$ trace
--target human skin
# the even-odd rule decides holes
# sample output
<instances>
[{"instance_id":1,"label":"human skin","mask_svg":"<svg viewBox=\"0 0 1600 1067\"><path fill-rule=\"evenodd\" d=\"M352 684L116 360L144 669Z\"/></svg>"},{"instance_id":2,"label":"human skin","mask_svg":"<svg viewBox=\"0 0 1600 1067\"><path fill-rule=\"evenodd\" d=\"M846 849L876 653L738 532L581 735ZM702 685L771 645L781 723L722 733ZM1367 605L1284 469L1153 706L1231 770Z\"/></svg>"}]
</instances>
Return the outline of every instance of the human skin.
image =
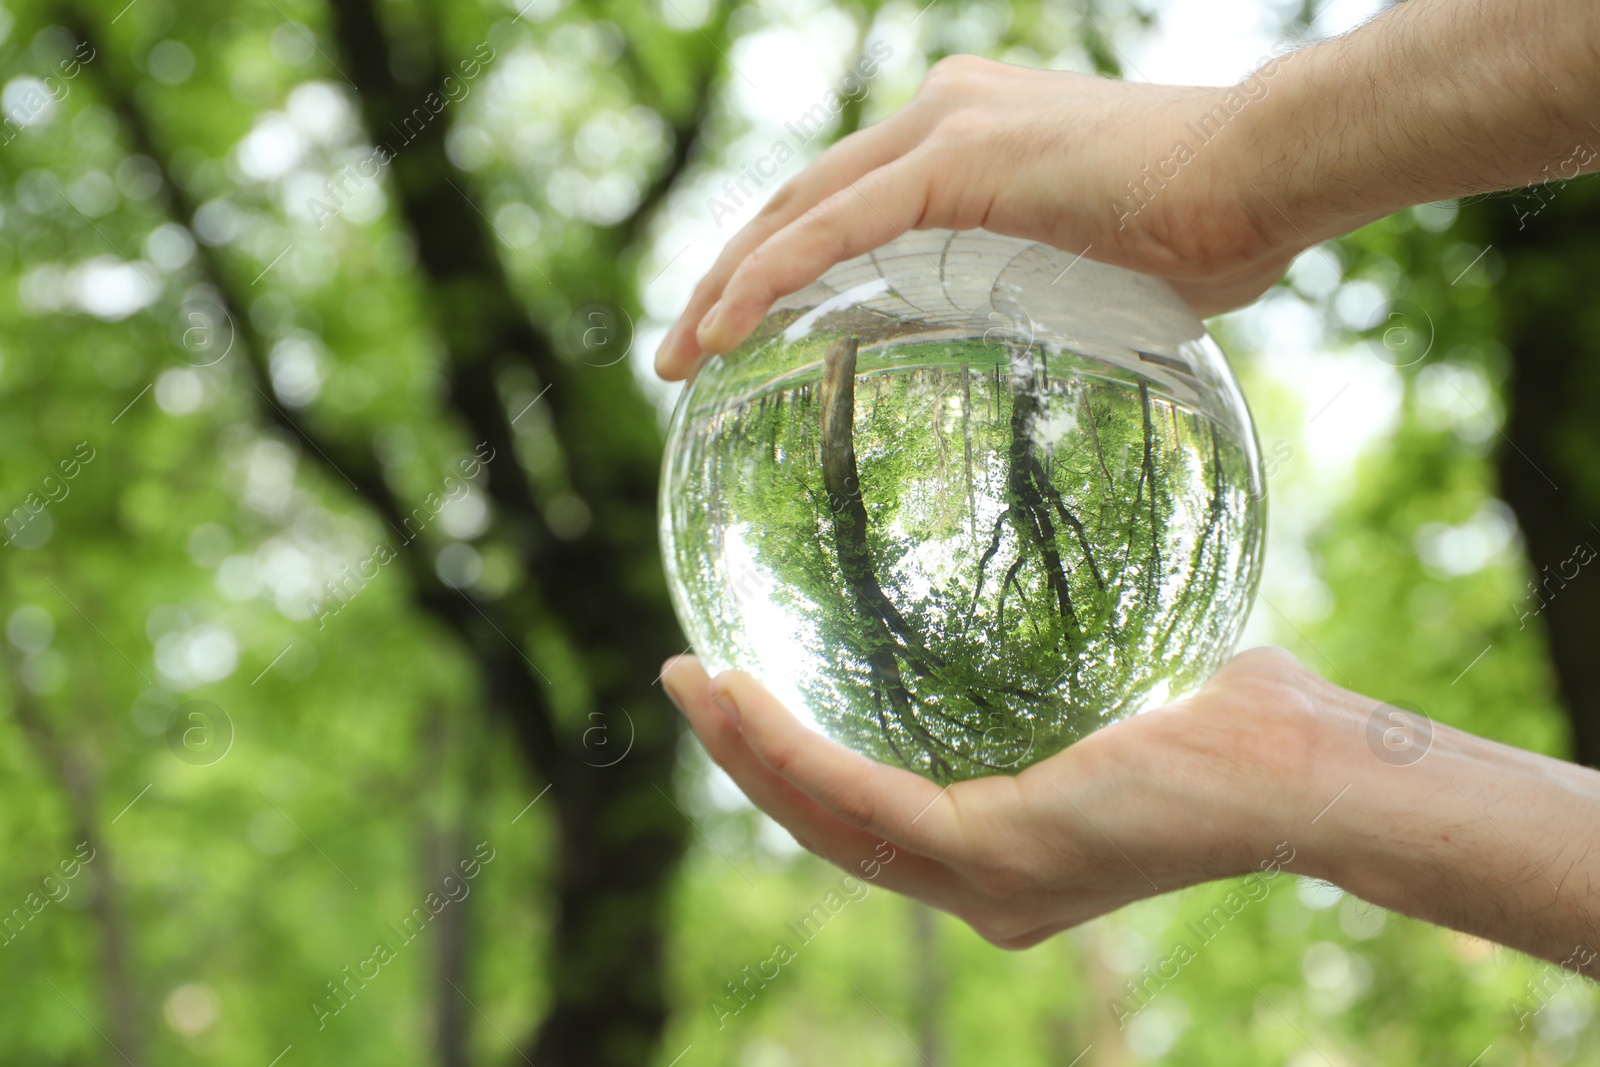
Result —
<instances>
[{"instance_id":1,"label":"human skin","mask_svg":"<svg viewBox=\"0 0 1600 1067\"><path fill-rule=\"evenodd\" d=\"M964 56L941 62L905 109L831 147L732 239L657 352L658 373L683 379L707 353L728 352L750 332L776 297L806 286L832 265L916 228L985 228L1163 277L1203 315L1239 306L1262 294L1303 249L1416 203L1526 185L1597 168L1600 106L1600 6L1589 0L1408 0L1347 35L1289 55L1233 91L1251 97L1205 144L1196 143L1192 123L1228 102L1228 88L1154 86L1018 68ZM882 883L962 917L993 943L1018 949L1139 898L1258 869L1288 843L1293 871L1327 880L1372 903L1516 948L1600 978L1600 773L1436 725L1417 760L1377 745L1401 712L1320 679L1279 649L1238 655L1196 696L1109 726L1021 773L939 787L907 771L871 762L802 725L750 677L734 671L710 680L691 656L669 662L662 680L711 754L748 795L812 851L849 868L887 840L901 852ZM1130 187L1185 139L1196 149L1175 177L1133 200Z\"/></svg>"},{"instance_id":2,"label":"human skin","mask_svg":"<svg viewBox=\"0 0 1600 1067\"><path fill-rule=\"evenodd\" d=\"M996 946L1020 949L1133 901L1212 880L1255 873L1274 858L1291 857L1282 869L1331 882L1371 903L1503 944L1600 978L1600 772L1434 725L1325 681L1280 648L1258 648L1236 655L1197 695L1110 725L1016 775L984 777L943 788L909 771L869 760L802 724L752 677L736 670L711 679L691 655L669 660L661 681L710 754L749 797L811 851L850 870L887 840L898 851L879 883L958 916Z\"/></svg>"},{"instance_id":3,"label":"human skin","mask_svg":"<svg viewBox=\"0 0 1600 1067\"><path fill-rule=\"evenodd\" d=\"M982 227L1165 278L1203 315L1238 307L1260 296L1303 249L1416 203L1519 186L1600 168L1595 152L1572 163L1576 146L1600 142L1600 86L1600 7L1589 0L1408 0L1347 35L1273 60L1269 71L1236 87L1180 87L1130 83L1065 72L1031 70L962 55L938 62L913 100L887 119L841 140L782 188L728 244L657 351L657 372L670 381L686 377L705 353L730 351L753 329L776 297L803 288L831 266L913 229ZM1189 144L1194 157L1132 214L1129 187L1171 156L1178 142ZM1220 107L1233 116L1216 136L1201 144L1194 125ZM1227 103L1249 90L1249 102L1232 114Z\"/></svg>"}]
</instances>

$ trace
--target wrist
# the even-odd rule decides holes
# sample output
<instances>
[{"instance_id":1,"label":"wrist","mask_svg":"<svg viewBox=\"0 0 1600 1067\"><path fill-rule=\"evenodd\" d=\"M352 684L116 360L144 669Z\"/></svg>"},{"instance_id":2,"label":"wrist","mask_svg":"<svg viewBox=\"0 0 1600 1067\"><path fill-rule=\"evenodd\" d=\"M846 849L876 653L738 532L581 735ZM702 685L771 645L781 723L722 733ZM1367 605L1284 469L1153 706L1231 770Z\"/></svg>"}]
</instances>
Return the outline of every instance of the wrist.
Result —
<instances>
[{"instance_id":1,"label":"wrist","mask_svg":"<svg viewBox=\"0 0 1600 1067\"><path fill-rule=\"evenodd\" d=\"M1335 884L1365 900L1392 908L1417 887L1415 845L1433 832L1427 821L1437 806L1438 783L1433 774L1439 760L1425 766L1433 743L1432 723L1422 716L1323 682L1317 696L1317 713L1311 727L1317 735L1316 758L1308 769L1296 809L1305 846L1303 874Z\"/></svg>"},{"instance_id":2,"label":"wrist","mask_svg":"<svg viewBox=\"0 0 1600 1067\"><path fill-rule=\"evenodd\" d=\"M1319 723L1319 707L1326 699L1319 689L1335 689L1303 668L1295 657L1278 648L1257 648L1238 654L1194 697L1149 714L1153 736L1144 751L1160 755L1140 768L1141 790L1161 794L1161 810L1185 812L1184 820L1165 820L1159 851L1174 857L1200 881L1283 869L1308 874L1306 848L1313 843L1306 830L1326 799L1311 806L1322 785L1308 787L1328 745Z\"/></svg>"},{"instance_id":3,"label":"wrist","mask_svg":"<svg viewBox=\"0 0 1600 1067\"><path fill-rule=\"evenodd\" d=\"M1297 127L1290 124L1305 80L1306 53L1290 51L1264 61L1237 84L1216 90L1215 106L1239 108L1232 136L1217 154L1215 181L1237 201L1234 210L1249 221L1266 248L1296 253L1315 242L1306 229L1302 197L1291 186Z\"/></svg>"},{"instance_id":4,"label":"wrist","mask_svg":"<svg viewBox=\"0 0 1600 1067\"><path fill-rule=\"evenodd\" d=\"M1491 741L1430 721L1426 715L1328 686L1318 723L1322 739L1301 807L1307 814L1299 872L1325 880L1370 903L1558 961L1582 947L1600 948L1600 863L1592 852L1593 827L1600 822L1600 773Z\"/></svg>"},{"instance_id":5,"label":"wrist","mask_svg":"<svg viewBox=\"0 0 1600 1067\"><path fill-rule=\"evenodd\" d=\"M1190 153L1193 178L1183 185L1184 197L1174 200L1165 228L1187 246L1181 257L1207 278L1258 270L1263 263L1286 262L1319 239L1307 227L1298 195L1291 200L1286 194L1290 176L1283 164L1292 136L1280 117L1300 56L1294 53L1271 58L1234 86L1199 88L1176 104L1171 126L1181 148Z\"/></svg>"},{"instance_id":6,"label":"wrist","mask_svg":"<svg viewBox=\"0 0 1600 1067\"><path fill-rule=\"evenodd\" d=\"M1353 231L1407 204L1382 204L1370 194L1384 186L1379 176L1344 173L1351 158L1363 155L1351 140L1363 132L1334 126L1344 112L1359 109L1355 103L1334 104L1350 90L1350 80L1330 48L1335 42L1282 53L1272 58L1223 94L1253 94L1250 105L1239 110L1236 139L1219 162L1225 183L1238 193L1242 209L1253 221L1267 246L1293 253Z\"/></svg>"}]
</instances>

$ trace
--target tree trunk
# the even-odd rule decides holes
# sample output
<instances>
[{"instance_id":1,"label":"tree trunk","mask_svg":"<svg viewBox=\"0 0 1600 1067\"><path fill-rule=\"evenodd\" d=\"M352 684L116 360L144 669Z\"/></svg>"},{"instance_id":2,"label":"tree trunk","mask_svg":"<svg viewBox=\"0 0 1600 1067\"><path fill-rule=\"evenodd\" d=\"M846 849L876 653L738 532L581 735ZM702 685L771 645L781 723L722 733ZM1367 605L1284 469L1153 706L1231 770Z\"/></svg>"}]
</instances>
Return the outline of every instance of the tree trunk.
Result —
<instances>
[{"instance_id":1,"label":"tree trunk","mask_svg":"<svg viewBox=\"0 0 1600 1067\"><path fill-rule=\"evenodd\" d=\"M627 363L601 368L569 363L557 355L552 338L532 325L506 274L492 233L444 150L449 115L425 125L398 150L390 166L400 210L417 241L419 263L436 295L435 318L449 348L451 405L474 432L505 456L505 465L489 470L489 495L522 549L531 587L511 594L512 632L525 631L535 620L555 618L585 667L590 698L575 731L585 738L598 720L629 753L615 762L547 722L544 738L524 748L530 762L549 781L558 829L554 941L545 969L552 1003L531 1056L542 1067L634 1065L650 1058L667 1017L663 946L666 892L688 834L680 814L658 796L657 785L671 780L680 721L666 709L653 679L660 662L683 648L667 596L655 538L656 438L595 431L613 419L653 427L653 414L634 388ZM570 540L552 533L523 473L515 465L515 435L497 387L497 373L515 364L532 370L549 390L543 402L565 454L572 491L595 511L586 533ZM412 95L395 81L386 35L371 0L334 0L334 27L369 128L379 140L403 128L429 90L443 83L443 65ZM542 701L541 682L484 633L475 647L497 649L490 686L500 707L515 718Z\"/></svg>"},{"instance_id":2,"label":"tree trunk","mask_svg":"<svg viewBox=\"0 0 1600 1067\"><path fill-rule=\"evenodd\" d=\"M655 492L659 453L653 411L635 388L625 361L605 368L569 363L557 354L553 338L533 325L502 267L493 235L444 151L449 114L405 124L444 79L437 69L410 98L396 80L384 30L369 0L334 0L334 28L375 144L389 141L397 150L387 166L402 219L414 235L436 328L447 349L451 415L500 458L485 465L487 491L496 511L495 536L521 554L526 581L494 602L480 603L438 581L423 545L399 553L417 603L454 633L478 660L487 705L505 717L536 779L548 781L558 831L552 948L543 963L550 1004L531 1057L543 1067L629 1067L650 1059L668 1017L663 952L666 895L689 829L656 789L671 780L680 725L653 682L658 663L683 648L661 573L655 529ZM589 528L573 538L555 535L518 461L512 420L499 394L498 375L514 365L530 370L549 388L542 402L566 458L569 486L594 512ZM338 482L348 482L400 537L409 509L390 489L358 427L322 428L315 409L293 419L268 400L260 409ZM229 270L218 250L199 243L199 260L239 332L239 349L264 399L271 393L263 340L245 312L248 274ZM583 703L559 721L539 671L524 650L530 632L555 629L582 669ZM92 70L138 151L161 163L171 158L130 90L135 77L102 48ZM187 224L198 206L183 185L168 179L159 198L177 221ZM587 749L598 716L612 728L615 747L603 754ZM621 239L639 228L631 219L602 237ZM91 22L79 17L78 34L92 41Z\"/></svg>"},{"instance_id":3,"label":"tree trunk","mask_svg":"<svg viewBox=\"0 0 1600 1067\"><path fill-rule=\"evenodd\" d=\"M424 764L418 785L421 790L432 791L438 796L434 806L445 814L425 820L422 835L422 893L436 891L448 875L462 882L458 863L472 853L479 786L488 771L481 757L487 748L471 731L458 729L460 722L441 707L435 709L425 725L421 748ZM478 909L472 902L474 890L469 885L467 893L439 914L434 923L433 966L433 1030L435 1059L439 1067L469 1067L470 1008L469 976L472 944L470 916ZM453 751L463 743L470 747L469 764L463 771L452 766ZM458 805L449 803L454 769L458 775L461 792Z\"/></svg>"},{"instance_id":4,"label":"tree trunk","mask_svg":"<svg viewBox=\"0 0 1600 1067\"><path fill-rule=\"evenodd\" d=\"M19 724L32 743L39 760L61 786L73 828L74 846L84 842L91 850L83 871L89 886L89 911L96 934L105 1036L122 1058L137 1063L141 1057L137 996L129 975L129 942L113 855L101 835L97 813L98 796L94 777L81 754L62 742L32 693L22 685L14 656L6 656L6 672L10 685L10 705Z\"/></svg>"},{"instance_id":5,"label":"tree trunk","mask_svg":"<svg viewBox=\"0 0 1600 1067\"><path fill-rule=\"evenodd\" d=\"M946 981L939 949L937 918L932 909L918 901L910 901L913 970L912 1009L913 1022L917 1036L916 1045L923 1061L930 1067L941 1067L945 1063L942 1021L945 1009Z\"/></svg>"},{"instance_id":6,"label":"tree trunk","mask_svg":"<svg viewBox=\"0 0 1600 1067\"><path fill-rule=\"evenodd\" d=\"M435 1006L434 1033L436 1060L440 1067L469 1067L468 1040L470 1032L468 977L468 962L471 943L469 917L476 908L470 894L443 910L435 924L438 928L434 949L435 981L432 993ZM425 885L431 891L461 858L471 854L472 844L462 826L429 829L427 850L429 877Z\"/></svg>"},{"instance_id":7,"label":"tree trunk","mask_svg":"<svg viewBox=\"0 0 1600 1067\"><path fill-rule=\"evenodd\" d=\"M901 671L902 661L918 676L928 673L929 665L921 635L913 630L883 590L876 573L868 537L869 518L865 507L854 445L855 387L858 341L853 336L833 342L825 356L821 386L820 449L823 480L832 516L836 558L855 605L854 627L862 653L871 668L880 703L923 749L931 772L942 779L949 775L949 765L937 750L942 746L918 720L918 707ZM913 766L897 744L881 709L880 722L890 747L907 767Z\"/></svg>"},{"instance_id":8,"label":"tree trunk","mask_svg":"<svg viewBox=\"0 0 1600 1067\"><path fill-rule=\"evenodd\" d=\"M1574 760L1600 769L1600 578L1600 560L1583 564L1600 548L1600 482L1595 462L1600 453L1600 332L1593 309L1593 280L1598 265L1593 236L1600 228L1600 189L1592 178L1554 187L1541 197L1545 207L1534 213L1516 211L1504 198L1483 200L1463 207L1464 220L1477 224L1504 260L1504 275L1498 286L1504 340L1510 350L1509 373L1503 385L1507 413L1497 459L1500 494L1514 512L1523 534L1536 589L1522 607L1536 610L1544 626L1559 693L1570 724Z\"/></svg>"}]
</instances>

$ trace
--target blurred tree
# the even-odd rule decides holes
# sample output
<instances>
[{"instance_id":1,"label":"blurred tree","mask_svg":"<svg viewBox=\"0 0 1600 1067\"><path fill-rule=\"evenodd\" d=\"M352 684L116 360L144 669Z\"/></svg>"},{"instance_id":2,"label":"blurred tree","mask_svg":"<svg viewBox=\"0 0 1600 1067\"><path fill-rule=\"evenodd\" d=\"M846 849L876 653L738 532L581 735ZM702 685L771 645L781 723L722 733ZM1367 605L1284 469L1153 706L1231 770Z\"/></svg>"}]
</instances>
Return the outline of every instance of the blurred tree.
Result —
<instances>
[{"instance_id":1,"label":"blurred tree","mask_svg":"<svg viewBox=\"0 0 1600 1067\"><path fill-rule=\"evenodd\" d=\"M445 348L450 417L487 446L486 491L496 513L494 538L514 552L523 580L486 604L442 579L423 555L400 553L419 605L456 634L477 657L488 702L509 722L533 773L548 784L562 834L555 880L556 937L546 966L553 997L532 1056L546 1064L636 1064L657 1041L666 1017L660 953L663 897L687 831L679 814L659 801L658 784L670 780L678 723L659 711L660 697L646 669L681 649L659 568L653 515L657 446L650 409L630 381L626 363L596 369L564 359L550 326L535 324L501 265L493 229L445 151L452 115L432 122L454 77L443 39L427 34L428 12L411 12L404 27L384 26L371 3L343 0L332 5L332 25L345 64L329 61L357 90L371 143L386 144L389 131L405 131L406 141L387 163L402 222L412 233L433 306L424 315ZM242 270L202 244L201 263L253 371L263 413L353 489L403 541L417 512L389 483L371 448L353 431L311 416L293 417L271 395L270 343L254 326ZM182 149L182 129L160 129L104 34L80 16L75 31L104 60L90 68L119 115L132 151L160 165L162 198L174 221L189 225L202 206L169 163ZM510 368L532 372L562 454L568 488L561 505L594 513L579 529L551 519L552 503L514 462L519 447L502 381ZM711 37L700 34L706 45L686 71L696 89L658 177L632 214L595 237L617 257L630 256L650 214L687 164L719 62ZM529 632L555 625L578 670L564 701L524 648ZM625 708L632 749L615 763L586 751L597 717L610 718ZM614 308L635 305L625 273L587 272ZM468 58L475 66L495 55L492 46Z\"/></svg>"},{"instance_id":2,"label":"blurred tree","mask_svg":"<svg viewBox=\"0 0 1600 1067\"><path fill-rule=\"evenodd\" d=\"M1562 703L1570 724L1574 760L1600 769L1600 578L1590 566L1600 555L1600 418L1600 309L1590 288L1600 262L1592 236L1600 225L1600 185L1592 175L1572 182L1561 177L1577 173L1572 159L1550 161L1552 183L1505 197L1482 198L1463 207L1462 232L1500 260L1495 295L1505 356L1504 423L1496 464L1500 496L1512 507L1524 536L1531 578L1507 609L1520 626L1541 619ZM1592 159L1600 148L1599 134L1572 151Z\"/></svg>"},{"instance_id":3,"label":"blurred tree","mask_svg":"<svg viewBox=\"0 0 1600 1067\"><path fill-rule=\"evenodd\" d=\"M1107 1010L1227 889L1212 885L1140 906L1025 955L999 954L945 915L920 916L884 892L854 903L725 1028L706 1004L839 880L723 793L689 745L678 798L708 844L673 876L689 827L672 803L676 722L647 683L674 641L653 546L654 413L616 357L643 278L669 263L660 208L697 208L698 181L756 129L729 58L771 33L787 48L893 40L894 69L841 110L837 132L880 117L910 94L925 63L954 50L1110 73L1151 15L1123 4L718 5L544 0L438 5L282 0L264 6L155 0L79 6L82 55L53 0L9 0L0 11L0 500L6 664L0 769L1 871L0 1060L33 1063L635 1063L685 1067L886 1062L1009 1063L1392 1062L1447 1067L1592 1061L1600 1052L1594 1001L1547 969L1293 880L1278 881L1124 1028ZM1267 440L1293 445L1272 486L1279 580L1323 595L1272 600L1257 616L1332 678L1509 742L1564 753L1561 702L1591 763L1593 575L1553 581L1593 517L1592 312L1583 292L1593 184L1544 189L1546 206L1503 198L1404 213L1328 250L1343 270L1335 287L1287 286L1267 302L1326 316L1318 344L1361 384L1311 401L1275 382L1253 339L1234 345ZM306 1005L484 836L500 851L473 889L321 1031ZM1430 353L1374 376L1332 306L1363 283L1379 286L1414 327L1438 326ZM1397 390L1399 409L1339 481L1316 463L1303 424L1332 397L1324 430L1372 383ZM1499 531L1495 464L1533 566L1506 550L1446 572L1417 548L1437 532ZM239 741L220 765L188 765L164 731L191 694L226 705ZM378 542L394 550L388 577L304 603ZM440 475L482 442L487 469L441 511ZM238 346L213 366L186 345L232 322ZM66 883L41 883L86 839L101 850ZM397 149L368 179L360 167L379 143ZM595 351L582 331L599 321L614 345ZM1553 700L1547 638L1566 701Z\"/></svg>"},{"instance_id":4,"label":"blurred tree","mask_svg":"<svg viewBox=\"0 0 1600 1067\"><path fill-rule=\"evenodd\" d=\"M85 881L98 944L99 983L104 1015L112 1043L130 1057L140 1056L139 1012L134 985L131 977L129 935L114 858L104 836L99 817L99 784L93 762L73 743L62 736L33 693L20 681L23 664L8 648L4 657L7 702L16 720L33 745L38 761L66 798L72 840L78 845L75 855L84 862ZM6 941L22 932L6 927Z\"/></svg>"}]
</instances>

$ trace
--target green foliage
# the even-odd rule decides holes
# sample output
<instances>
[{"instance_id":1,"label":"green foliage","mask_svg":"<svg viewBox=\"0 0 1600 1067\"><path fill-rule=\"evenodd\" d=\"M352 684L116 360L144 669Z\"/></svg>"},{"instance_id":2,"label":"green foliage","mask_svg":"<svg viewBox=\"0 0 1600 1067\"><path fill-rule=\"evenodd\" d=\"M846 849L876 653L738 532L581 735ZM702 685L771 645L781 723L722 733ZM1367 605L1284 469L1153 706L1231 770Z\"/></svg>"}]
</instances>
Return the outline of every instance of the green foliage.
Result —
<instances>
[{"instance_id":1,"label":"green foliage","mask_svg":"<svg viewBox=\"0 0 1600 1067\"><path fill-rule=\"evenodd\" d=\"M1222 429L1108 363L1074 353L968 341L919 342L915 323L860 353L853 337L835 373L838 340L766 340L704 369L679 416L687 451L668 472L665 509L684 532L669 542L691 620L718 620L694 632L707 656L793 684L826 729L860 750L943 782L989 773L1014 773L1163 694L1193 690L1233 640L1259 560L1260 525L1244 446ZM819 334L840 333L824 318Z\"/></svg>"},{"instance_id":2,"label":"green foliage","mask_svg":"<svg viewBox=\"0 0 1600 1067\"><path fill-rule=\"evenodd\" d=\"M138 1064L440 1063L440 1029L460 1018L470 1062L519 1063L563 990L548 978L570 920L554 909L567 880L557 809L484 683L484 659L528 655L549 683L537 693L581 760L596 737L661 739L673 719L664 705L597 706L612 678L654 674L534 595L528 547L571 537L649 538L638 507L658 428L627 367L588 347L586 308L643 323L639 288L680 250L628 214L710 111L688 179L728 160L749 123L737 112L732 38L796 20L785 5L532 4L381 5L407 107L431 91L418 71L457 64L487 42L498 57L446 111L451 176L478 211L519 302L570 372L558 394L525 365L495 379L515 435L505 455L534 499L526 521L431 505L481 442L454 408L448 351L482 338L499 301L485 289L428 275L394 173L375 179L319 227L324 180L384 136L365 129L330 3L224 4L155 0L95 7L16 0L0 19L0 85L37 77L57 98L0 147L0 521L18 514L0 547L0 840L1 1060L29 1064L119 1063L112 1039ZM649 987L654 958L623 935L664 923L671 1017L661 1044L625 1060L665 1064L1010 1063L1160 1063L1395 1063L1457 1067L1594 1061L1593 997L1555 970L1278 876L1119 1030L1110 1004L1237 886L1207 886L1131 908L1023 954L998 953L952 919L924 914L859 877L825 925L726 1025L727 985L841 884L842 872L807 857L742 804L685 741L676 780L586 779L612 806L599 827L616 840L666 823L695 840L669 899L608 897L578 955L623 961L634 985ZM1407 211L1337 246L1343 280L1373 279L1433 346L1399 370L1382 322L1357 344L1333 314L1337 289L1275 294L1325 317L1327 358L1359 385L1307 426L1329 397L1295 389L1249 321L1233 343L1266 440L1289 449L1272 480L1274 537L1258 628L1340 682L1479 733L1561 755L1568 745L1541 622L1522 628L1509 605L1544 564L1502 542L1473 568L1431 550L1443 528L1493 532L1508 335L1522 306L1553 291L1592 337L1591 250L1556 244L1507 268L1481 232L1487 207ZM915 47L930 57L962 49L1093 70L1139 14L1094 6L1092 34L1072 5L938 2L915 20ZM427 528L319 620L327 586L398 535L347 479L273 413L360 457ZM894 462L957 472L953 427L927 419L899 450L864 454L863 482L887 487ZM495 619L466 638L417 603L453 565ZM483 840L496 856L410 945L391 932ZM1328 461L1316 430L1388 395L1398 402L1352 461ZM572 584L660 597L654 555L613 553ZM284 174L242 168L240 143L287 117L301 124L301 154ZM322 1029L312 1005L386 939L396 954ZM878 538L890 512L925 530L949 527L952 512L869 492ZM914 89L918 64L907 54L855 116L879 118ZM1560 437L1579 478L1594 479L1590 431L1573 421ZM77 69L65 23L82 16L101 49ZM224 714L187 739L180 704L209 700ZM164 167L203 214L180 218L156 179ZM914 7L839 8L863 32L876 14L910 23ZM133 140L126 107L146 116L160 161ZM447 944L464 952L458 992L441 981ZM62 868L92 836L93 858L68 879ZM221 288L244 294L231 322L217 311ZM673 847L650 839L614 871ZM606 601L617 632L645 624ZM1000 451L1006 419L979 426ZM792 567L836 567L820 552ZM1578 205L1593 185L1559 190Z\"/></svg>"}]
</instances>

